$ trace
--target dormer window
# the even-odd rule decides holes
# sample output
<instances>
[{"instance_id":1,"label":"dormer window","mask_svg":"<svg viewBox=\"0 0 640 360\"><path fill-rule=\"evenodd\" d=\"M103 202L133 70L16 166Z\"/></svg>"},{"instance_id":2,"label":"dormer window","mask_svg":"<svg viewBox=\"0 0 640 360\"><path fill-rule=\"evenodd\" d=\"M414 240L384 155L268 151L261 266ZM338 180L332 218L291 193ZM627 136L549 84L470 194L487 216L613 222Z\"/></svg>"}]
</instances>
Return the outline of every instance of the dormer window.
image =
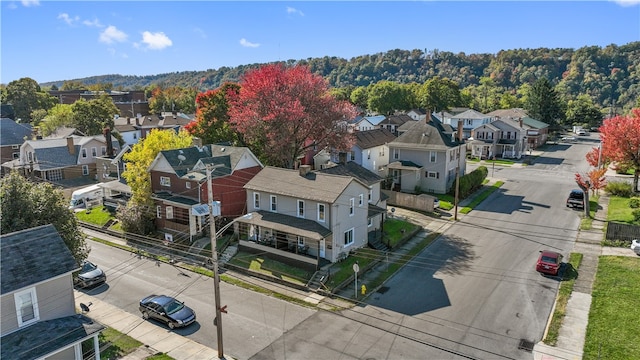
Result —
<instances>
[{"instance_id":1,"label":"dormer window","mask_svg":"<svg viewBox=\"0 0 640 360\"><path fill-rule=\"evenodd\" d=\"M39 312L36 293L35 288L31 288L14 294L14 298L18 323L18 326L21 327L29 325L38 321L39 319Z\"/></svg>"}]
</instances>

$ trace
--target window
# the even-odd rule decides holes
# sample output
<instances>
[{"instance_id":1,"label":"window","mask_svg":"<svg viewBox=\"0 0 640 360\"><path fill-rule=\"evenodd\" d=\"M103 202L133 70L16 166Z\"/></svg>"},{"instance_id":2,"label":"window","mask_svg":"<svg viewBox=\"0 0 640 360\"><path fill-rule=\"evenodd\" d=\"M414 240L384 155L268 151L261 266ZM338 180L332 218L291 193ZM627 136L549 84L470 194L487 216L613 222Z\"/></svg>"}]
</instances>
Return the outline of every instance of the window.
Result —
<instances>
[{"instance_id":1,"label":"window","mask_svg":"<svg viewBox=\"0 0 640 360\"><path fill-rule=\"evenodd\" d=\"M20 147L20 145L12 145L12 149L15 150L19 149Z\"/></svg>"},{"instance_id":2,"label":"window","mask_svg":"<svg viewBox=\"0 0 640 360\"><path fill-rule=\"evenodd\" d=\"M399 149L393 149L393 158L397 160L398 158L399 160Z\"/></svg>"},{"instance_id":3,"label":"window","mask_svg":"<svg viewBox=\"0 0 640 360\"><path fill-rule=\"evenodd\" d=\"M344 233L344 246L348 246L354 243L354 237L353 235L354 229L352 228Z\"/></svg>"},{"instance_id":4,"label":"window","mask_svg":"<svg viewBox=\"0 0 640 360\"><path fill-rule=\"evenodd\" d=\"M20 156L21 155L17 152L16 152L12 153L13 160L14 159L18 159Z\"/></svg>"},{"instance_id":5,"label":"window","mask_svg":"<svg viewBox=\"0 0 640 360\"><path fill-rule=\"evenodd\" d=\"M318 221L321 222L325 222L325 205L323 204L318 204Z\"/></svg>"},{"instance_id":6,"label":"window","mask_svg":"<svg viewBox=\"0 0 640 360\"><path fill-rule=\"evenodd\" d=\"M106 147L104 146L101 147L101 152L102 156L106 155Z\"/></svg>"},{"instance_id":7,"label":"window","mask_svg":"<svg viewBox=\"0 0 640 360\"><path fill-rule=\"evenodd\" d=\"M253 193L254 204L254 208L256 209L260 209L260 194L256 192Z\"/></svg>"},{"instance_id":8,"label":"window","mask_svg":"<svg viewBox=\"0 0 640 360\"><path fill-rule=\"evenodd\" d=\"M371 159L371 152L369 149L367 152L367 159Z\"/></svg>"},{"instance_id":9,"label":"window","mask_svg":"<svg viewBox=\"0 0 640 360\"><path fill-rule=\"evenodd\" d=\"M304 217L304 201L300 200L298 200L297 203L297 216L300 217Z\"/></svg>"},{"instance_id":10,"label":"window","mask_svg":"<svg viewBox=\"0 0 640 360\"><path fill-rule=\"evenodd\" d=\"M87 151L84 147L81 152L82 156L82 158L87 158Z\"/></svg>"},{"instance_id":11,"label":"window","mask_svg":"<svg viewBox=\"0 0 640 360\"><path fill-rule=\"evenodd\" d=\"M380 156L384 156L385 155L384 146L380 148L380 153L379 151Z\"/></svg>"},{"instance_id":12,"label":"window","mask_svg":"<svg viewBox=\"0 0 640 360\"><path fill-rule=\"evenodd\" d=\"M14 297L19 327L25 326L37 322L39 319L39 312L37 302L37 298L35 288L31 288L24 291L18 292L14 294Z\"/></svg>"},{"instance_id":13,"label":"window","mask_svg":"<svg viewBox=\"0 0 640 360\"><path fill-rule=\"evenodd\" d=\"M92 156L94 159L97 155L97 149L96 147L92 147L91 150Z\"/></svg>"},{"instance_id":14,"label":"window","mask_svg":"<svg viewBox=\"0 0 640 360\"><path fill-rule=\"evenodd\" d=\"M356 199L352 198L351 197L350 202L349 215L352 216L354 215L354 208L355 200Z\"/></svg>"},{"instance_id":15,"label":"window","mask_svg":"<svg viewBox=\"0 0 640 360\"><path fill-rule=\"evenodd\" d=\"M173 207L171 206L167 206L165 210L166 212L166 219L173 219Z\"/></svg>"},{"instance_id":16,"label":"window","mask_svg":"<svg viewBox=\"0 0 640 360\"><path fill-rule=\"evenodd\" d=\"M277 212L277 198L275 195L271 195L270 198L270 210L273 212Z\"/></svg>"},{"instance_id":17,"label":"window","mask_svg":"<svg viewBox=\"0 0 640 360\"><path fill-rule=\"evenodd\" d=\"M368 223L367 227L371 227L373 225L372 218L368 218Z\"/></svg>"},{"instance_id":18,"label":"window","mask_svg":"<svg viewBox=\"0 0 640 360\"><path fill-rule=\"evenodd\" d=\"M86 176L89 175L89 169L88 165L82 165L82 175Z\"/></svg>"},{"instance_id":19,"label":"window","mask_svg":"<svg viewBox=\"0 0 640 360\"><path fill-rule=\"evenodd\" d=\"M363 206L364 202L364 196L365 195L361 194L359 196L359 202L358 204L360 207Z\"/></svg>"},{"instance_id":20,"label":"window","mask_svg":"<svg viewBox=\"0 0 640 360\"><path fill-rule=\"evenodd\" d=\"M169 187L171 186L171 182L169 177L161 176L160 179L160 185L162 186Z\"/></svg>"},{"instance_id":21,"label":"window","mask_svg":"<svg viewBox=\"0 0 640 360\"><path fill-rule=\"evenodd\" d=\"M430 151L430 161L431 163L435 163L437 160L437 152L433 151Z\"/></svg>"},{"instance_id":22,"label":"window","mask_svg":"<svg viewBox=\"0 0 640 360\"><path fill-rule=\"evenodd\" d=\"M156 209L156 217L160 219L161 217L162 219L162 210L161 206L157 206Z\"/></svg>"},{"instance_id":23,"label":"window","mask_svg":"<svg viewBox=\"0 0 640 360\"><path fill-rule=\"evenodd\" d=\"M424 175L428 178L437 179L439 179L439 172L436 172L429 171Z\"/></svg>"},{"instance_id":24,"label":"window","mask_svg":"<svg viewBox=\"0 0 640 360\"><path fill-rule=\"evenodd\" d=\"M31 162L33 161L33 154L32 152L28 152L28 161Z\"/></svg>"},{"instance_id":25,"label":"window","mask_svg":"<svg viewBox=\"0 0 640 360\"><path fill-rule=\"evenodd\" d=\"M186 183L185 181L185 185L186 189L191 189L191 182L187 181Z\"/></svg>"},{"instance_id":26,"label":"window","mask_svg":"<svg viewBox=\"0 0 640 360\"><path fill-rule=\"evenodd\" d=\"M351 161L355 161L355 153L356 152L352 151L350 153L350 159Z\"/></svg>"},{"instance_id":27,"label":"window","mask_svg":"<svg viewBox=\"0 0 640 360\"><path fill-rule=\"evenodd\" d=\"M372 202L372 193L373 191L370 187L368 194L368 201L369 203Z\"/></svg>"},{"instance_id":28,"label":"window","mask_svg":"<svg viewBox=\"0 0 640 360\"><path fill-rule=\"evenodd\" d=\"M305 241L303 236L297 236L297 244L302 247L305 245Z\"/></svg>"}]
</instances>

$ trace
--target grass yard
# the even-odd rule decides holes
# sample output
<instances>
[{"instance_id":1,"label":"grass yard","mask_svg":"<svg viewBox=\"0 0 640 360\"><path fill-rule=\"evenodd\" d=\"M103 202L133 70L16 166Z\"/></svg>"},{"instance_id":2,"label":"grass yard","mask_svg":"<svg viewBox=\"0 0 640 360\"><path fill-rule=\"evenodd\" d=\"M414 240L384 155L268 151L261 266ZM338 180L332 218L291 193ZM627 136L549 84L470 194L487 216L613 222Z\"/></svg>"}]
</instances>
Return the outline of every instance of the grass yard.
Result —
<instances>
[{"instance_id":1,"label":"grass yard","mask_svg":"<svg viewBox=\"0 0 640 360\"><path fill-rule=\"evenodd\" d=\"M98 226L102 226L106 224L110 220L114 218L109 211L106 210L105 211L102 206L96 207L87 210L80 211L75 213L78 220L89 223L94 224Z\"/></svg>"},{"instance_id":2,"label":"grass yard","mask_svg":"<svg viewBox=\"0 0 640 360\"><path fill-rule=\"evenodd\" d=\"M106 328L99 336L99 343L101 350L100 357L102 360L117 359L122 357L132 352L144 344L137 340L112 328ZM93 339L82 342L83 354L92 353L93 355Z\"/></svg>"},{"instance_id":3,"label":"grass yard","mask_svg":"<svg viewBox=\"0 0 640 360\"><path fill-rule=\"evenodd\" d=\"M404 235L410 233L415 230L419 226L409 222L397 219L393 219L389 218L384 223L384 231L383 242L392 248L396 246L401 239L403 239Z\"/></svg>"},{"instance_id":4,"label":"grass yard","mask_svg":"<svg viewBox=\"0 0 640 360\"><path fill-rule=\"evenodd\" d=\"M592 294L592 301L584 348L583 359L640 359L640 341L638 341L638 329L640 329L640 320L638 320L638 299L640 299L640 259L636 257L626 257L600 256Z\"/></svg>"},{"instance_id":5,"label":"grass yard","mask_svg":"<svg viewBox=\"0 0 640 360\"><path fill-rule=\"evenodd\" d=\"M325 284L329 289L333 289L345 282L349 278L354 275L353 266L357 261L362 273L372 262L373 262L379 259L380 255L379 251L367 249L359 249L356 253L349 256L344 260L333 264L330 269L330 276L328 280ZM385 221L385 230L387 225Z\"/></svg>"},{"instance_id":6,"label":"grass yard","mask_svg":"<svg viewBox=\"0 0 640 360\"><path fill-rule=\"evenodd\" d=\"M230 261L231 264L242 268L269 275L291 282L304 285L310 280L313 273L300 268L288 265L268 258L261 255L254 254L243 252L238 252Z\"/></svg>"},{"instance_id":7,"label":"grass yard","mask_svg":"<svg viewBox=\"0 0 640 360\"><path fill-rule=\"evenodd\" d=\"M633 209L629 207L629 202L630 198L615 196L611 196L609 201L607 219L609 221L619 222L631 224L634 224L634 219L632 213Z\"/></svg>"}]
</instances>

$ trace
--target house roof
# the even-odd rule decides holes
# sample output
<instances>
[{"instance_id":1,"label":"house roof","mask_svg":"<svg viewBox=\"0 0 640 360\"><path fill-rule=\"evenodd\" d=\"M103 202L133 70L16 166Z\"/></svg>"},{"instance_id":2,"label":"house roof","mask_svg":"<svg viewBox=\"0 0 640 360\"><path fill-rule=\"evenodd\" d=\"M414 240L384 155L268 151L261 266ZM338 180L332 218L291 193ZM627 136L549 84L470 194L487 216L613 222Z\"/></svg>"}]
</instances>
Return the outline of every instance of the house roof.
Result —
<instances>
[{"instance_id":1,"label":"house roof","mask_svg":"<svg viewBox=\"0 0 640 360\"><path fill-rule=\"evenodd\" d=\"M51 133L49 135L45 137L45 139L58 138L65 138L74 135L83 136L83 134L75 128L63 126L57 128Z\"/></svg>"},{"instance_id":2,"label":"house roof","mask_svg":"<svg viewBox=\"0 0 640 360\"><path fill-rule=\"evenodd\" d=\"M93 136L71 136L74 144L74 154L70 153L68 147L68 138L51 138L26 141L34 150L36 156L37 162L34 167L39 170L47 170L67 167L72 166L77 164L81 146L95 139L105 144L106 142L104 135L97 135ZM112 143L114 147L119 147L117 140L112 136Z\"/></svg>"},{"instance_id":3,"label":"house roof","mask_svg":"<svg viewBox=\"0 0 640 360\"><path fill-rule=\"evenodd\" d=\"M549 124L543 122L529 117L523 117L522 119L524 124L530 127L537 129L541 129L549 127Z\"/></svg>"},{"instance_id":4,"label":"house roof","mask_svg":"<svg viewBox=\"0 0 640 360\"><path fill-rule=\"evenodd\" d=\"M321 240L330 235L332 231L314 221L306 219L288 215L266 211L256 211L243 216L241 222L272 228L274 230L303 236L310 239Z\"/></svg>"},{"instance_id":5,"label":"house roof","mask_svg":"<svg viewBox=\"0 0 640 360\"><path fill-rule=\"evenodd\" d=\"M18 145L22 144L25 140L30 138L32 134L32 128L30 124L17 123L13 120L9 118L0 118L0 146L14 145Z\"/></svg>"},{"instance_id":6,"label":"house roof","mask_svg":"<svg viewBox=\"0 0 640 360\"><path fill-rule=\"evenodd\" d=\"M432 121L428 122L424 121L419 121L393 141L389 143L389 147L408 148L421 148L433 150L446 150L453 147L459 146L458 142L452 140L451 136L446 135L443 126L437 121Z\"/></svg>"},{"instance_id":7,"label":"house roof","mask_svg":"<svg viewBox=\"0 0 640 360\"><path fill-rule=\"evenodd\" d=\"M528 117L528 115L524 109L520 108L513 108L509 109L499 109L488 113L487 115L494 117L497 117L503 119L507 118L516 119L521 118Z\"/></svg>"},{"instance_id":8,"label":"house roof","mask_svg":"<svg viewBox=\"0 0 640 360\"><path fill-rule=\"evenodd\" d=\"M416 121L409 116L409 115L404 114L400 114L398 115L391 115L379 123L379 125L391 125L400 126L405 123L411 121Z\"/></svg>"},{"instance_id":9,"label":"house roof","mask_svg":"<svg viewBox=\"0 0 640 360\"><path fill-rule=\"evenodd\" d=\"M178 177L184 176L187 172L191 171L199 160L205 158L212 157L208 147L201 147L193 146L185 148L166 150L160 151L159 155L163 156L172 168Z\"/></svg>"},{"instance_id":10,"label":"house roof","mask_svg":"<svg viewBox=\"0 0 640 360\"><path fill-rule=\"evenodd\" d=\"M483 119L491 117L491 116L483 114L475 110L471 109L470 109L458 114L451 117L452 120L465 119Z\"/></svg>"},{"instance_id":11,"label":"house roof","mask_svg":"<svg viewBox=\"0 0 640 360\"><path fill-rule=\"evenodd\" d=\"M14 232L0 236L1 280L1 294L7 294L46 280L77 270L80 267L54 226L49 224Z\"/></svg>"},{"instance_id":12,"label":"house roof","mask_svg":"<svg viewBox=\"0 0 640 360\"><path fill-rule=\"evenodd\" d=\"M358 164L352 161L350 161L345 164L338 164L332 167L327 168L315 171L322 173L338 175L350 176L358 179L365 184L370 185L377 183L383 180L383 178Z\"/></svg>"},{"instance_id":13,"label":"house roof","mask_svg":"<svg viewBox=\"0 0 640 360\"><path fill-rule=\"evenodd\" d=\"M358 131L354 132L356 139L356 145L361 149L368 149L386 144L387 143L394 140L397 137L390 132L390 131L386 129L377 129L362 131Z\"/></svg>"},{"instance_id":14,"label":"house roof","mask_svg":"<svg viewBox=\"0 0 640 360\"><path fill-rule=\"evenodd\" d=\"M413 112L418 115L426 115L427 112L426 109L418 108L414 108L416 109L412 109L408 112Z\"/></svg>"},{"instance_id":15,"label":"house roof","mask_svg":"<svg viewBox=\"0 0 640 360\"><path fill-rule=\"evenodd\" d=\"M305 176L301 176L298 170L294 170L267 166L255 175L243 188L250 190L262 191L285 196L302 199L306 199L333 204L352 181L359 181L349 176L336 175L317 172L310 172Z\"/></svg>"},{"instance_id":16,"label":"house roof","mask_svg":"<svg viewBox=\"0 0 640 360\"><path fill-rule=\"evenodd\" d=\"M374 116L371 116L365 117L372 125L376 126L386 119L384 118L387 118L383 115L378 115Z\"/></svg>"},{"instance_id":17,"label":"house roof","mask_svg":"<svg viewBox=\"0 0 640 360\"><path fill-rule=\"evenodd\" d=\"M231 168L235 170L239 162L243 159L245 155L250 155L258 165L262 167L262 163L258 160L248 147L228 146L229 145L212 144L210 147L212 157L219 156L229 155L230 160Z\"/></svg>"},{"instance_id":18,"label":"house roof","mask_svg":"<svg viewBox=\"0 0 640 360\"><path fill-rule=\"evenodd\" d=\"M37 359L44 358L49 355L54 351L69 347L76 343L89 338L105 329L104 326L81 314L80 314L39 322L3 336L0 358L7 359L11 358L18 359Z\"/></svg>"}]
</instances>

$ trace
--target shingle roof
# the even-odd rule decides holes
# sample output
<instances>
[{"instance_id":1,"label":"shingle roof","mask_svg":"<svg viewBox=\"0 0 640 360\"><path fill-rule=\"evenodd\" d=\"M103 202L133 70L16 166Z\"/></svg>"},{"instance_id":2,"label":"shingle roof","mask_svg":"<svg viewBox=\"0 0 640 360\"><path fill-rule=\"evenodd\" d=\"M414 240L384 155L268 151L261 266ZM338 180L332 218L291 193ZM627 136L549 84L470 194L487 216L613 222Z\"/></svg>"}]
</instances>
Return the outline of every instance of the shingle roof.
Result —
<instances>
[{"instance_id":1,"label":"shingle roof","mask_svg":"<svg viewBox=\"0 0 640 360\"><path fill-rule=\"evenodd\" d=\"M386 118L384 115L377 115L375 116L371 116L365 117L372 125L376 126Z\"/></svg>"},{"instance_id":2,"label":"shingle roof","mask_svg":"<svg viewBox=\"0 0 640 360\"><path fill-rule=\"evenodd\" d=\"M315 221L288 215L266 211L256 211L248 214L242 217L240 221L246 223L269 227L275 230L300 235L311 239L320 240L328 236L333 232L329 229L324 227Z\"/></svg>"},{"instance_id":3,"label":"shingle roof","mask_svg":"<svg viewBox=\"0 0 640 360\"><path fill-rule=\"evenodd\" d=\"M508 118L515 119L526 117L528 117L528 115L524 109L520 108L513 108L509 109L499 109L488 113L487 115L494 117L498 117L502 119Z\"/></svg>"},{"instance_id":4,"label":"shingle roof","mask_svg":"<svg viewBox=\"0 0 640 360\"><path fill-rule=\"evenodd\" d=\"M54 351L67 347L82 340L89 338L93 335L105 329L104 326L83 315L78 314L50 320L41 321L17 331L3 336L0 358L5 359L40 359L50 354Z\"/></svg>"},{"instance_id":5,"label":"shingle roof","mask_svg":"<svg viewBox=\"0 0 640 360\"><path fill-rule=\"evenodd\" d=\"M27 124L20 124L9 118L0 118L0 146L15 145L21 145L25 140L25 138L29 139L31 137L32 131L31 125Z\"/></svg>"},{"instance_id":6,"label":"shingle roof","mask_svg":"<svg viewBox=\"0 0 640 360\"><path fill-rule=\"evenodd\" d=\"M394 140L396 136L392 134L389 130L385 129L373 129L375 130L358 131L354 132L356 139L356 145L361 149L368 149L386 144L387 143Z\"/></svg>"},{"instance_id":7,"label":"shingle roof","mask_svg":"<svg viewBox=\"0 0 640 360\"><path fill-rule=\"evenodd\" d=\"M75 259L54 226L49 224L14 232L0 236L1 280L1 293L6 294L66 273L71 273L79 268Z\"/></svg>"},{"instance_id":8,"label":"shingle roof","mask_svg":"<svg viewBox=\"0 0 640 360\"><path fill-rule=\"evenodd\" d=\"M262 191L294 198L305 199L328 203L333 203L352 181L356 181L353 177L347 176L310 172L304 177L300 175L298 170L294 170L267 166L252 178L243 188L250 190Z\"/></svg>"},{"instance_id":9,"label":"shingle roof","mask_svg":"<svg viewBox=\"0 0 640 360\"><path fill-rule=\"evenodd\" d=\"M404 114L400 114L398 115L391 115L379 123L379 125L384 125L388 124L393 125L400 126L405 123L411 121L416 121L409 116L409 115Z\"/></svg>"},{"instance_id":10,"label":"shingle roof","mask_svg":"<svg viewBox=\"0 0 640 360\"><path fill-rule=\"evenodd\" d=\"M194 168L195 164L200 160L204 158L211 157L210 150L206 147L199 148L196 146L192 147L159 151L173 169L177 176L181 177Z\"/></svg>"},{"instance_id":11,"label":"shingle roof","mask_svg":"<svg viewBox=\"0 0 640 360\"><path fill-rule=\"evenodd\" d=\"M315 171L321 173L338 175L351 176L358 179L365 184L370 185L377 183L383 180L383 178L358 164L352 161L350 161L345 164L339 164L335 166Z\"/></svg>"},{"instance_id":12,"label":"shingle roof","mask_svg":"<svg viewBox=\"0 0 640 360\"><path fill-rule=\"evenodd\" d=\"M483 114L475 110L471 109L470 109L458 114L451 117L451 119L483 119L491 117L491 116Z\"/></svg>"},{"instance_id":13,"label":"shingle roof","mask_svg":"<svg viewBox=\"0 0 640 360\"><path fill-rule=\"evenodd\" d=\"M446 150L459 145L460 144L452 140L451 136L446 136L442 125L436 121L427 122L423 121L419 121L393 141L389 143L389 147L410 148L420 148L436 150Z\"/></svg>"}]
</instances>

